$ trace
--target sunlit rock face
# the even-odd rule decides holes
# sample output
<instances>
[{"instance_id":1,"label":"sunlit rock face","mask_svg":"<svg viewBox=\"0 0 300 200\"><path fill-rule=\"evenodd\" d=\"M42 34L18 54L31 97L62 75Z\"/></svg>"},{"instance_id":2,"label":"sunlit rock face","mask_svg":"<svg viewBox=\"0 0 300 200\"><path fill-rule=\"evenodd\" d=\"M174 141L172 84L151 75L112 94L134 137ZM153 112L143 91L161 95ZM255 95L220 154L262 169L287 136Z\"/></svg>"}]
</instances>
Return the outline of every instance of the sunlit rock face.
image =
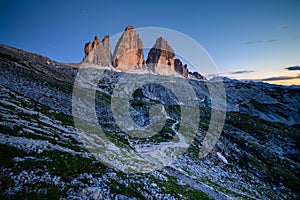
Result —
<instances>
[{"instance_id":1,"label":"sunlit rock face","mask_svg":"<svg viewBox=\"0 0 300 200\"><path fill-rule=\"evenodd\" d=\"M147 61L146 62L148 67L156 73L162 75L174 75L175 73L175 69L174 65L175 55L174 51L170 45L168 44L166 40L161 37L156 40L156 41L154 45L151 49L148 55Z\"/></svg>"},{"instance_id":2,"label":"sunlit rock face","mask_svg":"<svg viewBox=\"0 0 300 200\"><path fill-rule=\"evenodd\" d=\"M95 64L101 66L111 66L112 59L110 41L109 42L109 37L110 36L106 35L101 42L98 37L99 36L95 36L93 43L89 42L85 44L84 53L85 51L85 56L83 60L84 63L90 63Z\"/></svg>"},{"instance_id":3,"label":"sunlit rock face","mask_svg":"<svg viewBox=\"0 0 300 200\"><path fill-rule=\"evenodd\" d=\"M117 70L126 71L134 70L134 69L142 67L144 63L143 43L140 37L136 32L133 26L127 26L124 33L122 35L118 42L114 51L112 64Z\"/></svg>"},{"instance_id":4,"label":"sunlit rock face","mask_svg":"<svg viewBox=\"0 0 300 200\"><path fill-rule=\"evenodd\" d=\"M205 80L204 77L196 72L189 72L187 65L183 63L180 59L176 57L175 51L173 49L164 38L160 37L156 39L155 43L148 53L147 59L145 62L144 53L144 48L142 40L132 25L128 25L119 39L112 55L111 50L110 39L108 35L104 36L102 42L96 35L93 42L88 42L85 44L84 51L85 55L82 62L80 63L81 67L86 66L98 68L105 67L115 70L124 72L147 73L169 76L180 76L192 79Z\"/></svg>"}]
</instances>

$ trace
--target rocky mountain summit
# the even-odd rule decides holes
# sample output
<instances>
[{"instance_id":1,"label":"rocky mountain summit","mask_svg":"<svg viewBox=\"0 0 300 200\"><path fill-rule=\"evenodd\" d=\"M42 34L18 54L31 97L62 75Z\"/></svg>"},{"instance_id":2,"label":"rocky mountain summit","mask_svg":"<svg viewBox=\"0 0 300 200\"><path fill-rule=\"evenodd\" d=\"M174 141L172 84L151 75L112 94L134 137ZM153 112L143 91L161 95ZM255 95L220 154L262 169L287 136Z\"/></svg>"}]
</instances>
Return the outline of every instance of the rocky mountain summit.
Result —
<instances>
[{"instance_id":1,"label":"rocky mountain summit","mask_svg":"<svg viewBox=\"0 0 300 200\"><path fill-rule=\"evenodd\" d=\"M92 63L102 66L110 66L111 64L112 57L110 44L109 37L110 36L106 35L101 42L98 37L99 36L95 36L94 40L91 44L91 42L86 43L84 48L85 56L83 60L83 62Z\"/></svg>"},{"instance_id":2,"label":"rocky mountain summit","mask_svg":"<svg viewBox=\"0 0 300 200\"><path fill-rule=\"evenodd\" d=\"M155 73L163 75L174 75L176 71L174 65L175 55L174 51L170 45L168 44L166 40L161 37L156 40L156 41L154 45L151 49L148 55L147 61L146 62L147 64Z\"/></svg>"},{"instance_id":3,"label":"rocky mountain summit","mask_svg":"<svg viewBox=\"0 0 300 200\"><path fill-rule=\"evenodd\" d=\"M117 70L126 71L134 70L134 69L142 67L144 63L143 43L139 35L135 31L133 26L127 26L124 33L122 35L120 39L119 39L114 51L113 57L112 64Z\"/></svg>"},{"instance_id":4,"label":"rocky mountain summit","mask_svg":"<svg viewBox=\"0 0 300 200\"><path fill-rule=\"evenodd\" d=\"M186 78L190 75L189 74L189 72L186 64L183 65L183 64L180 59L175 59L174 62L174 67L175 71L182 75ZM204 77L199 77L201 76L197 77L195 76L196 79L204 79ZM190 74L193 75L191 72ZM195 73L197 73L196 71Z\"/></svg>"},{"instance_id":5,"label":"rocky mountain summit","mask_svg":"<svg viewBox=\"0 0 300 200\"><path fill-rule=\"evenodd\" d=\"M196 72L190 73L187 65L182 63L182 62L178 57L177 59L174 51L164 38L160 37L156 39L154 46L150 50L145 61L144 54L144 49L142 40L139 35L136 31L133 26L130 25L125 28L125 30L122 35L118 41L114 50L113 57L111 54L111 49L109 41L109 36L105 36L101 42L96 35L93 43L90 42L86 43L84 48L85 56L82 63L90 63L94 64L98 66L108 66L114 69L127 72L141 69L145 69L150 72L161 75L168 75L166 76L178 75L182 76L186 78L192 78L202 80L206 79L204 77Z\"/></svg>"}]
</instances>

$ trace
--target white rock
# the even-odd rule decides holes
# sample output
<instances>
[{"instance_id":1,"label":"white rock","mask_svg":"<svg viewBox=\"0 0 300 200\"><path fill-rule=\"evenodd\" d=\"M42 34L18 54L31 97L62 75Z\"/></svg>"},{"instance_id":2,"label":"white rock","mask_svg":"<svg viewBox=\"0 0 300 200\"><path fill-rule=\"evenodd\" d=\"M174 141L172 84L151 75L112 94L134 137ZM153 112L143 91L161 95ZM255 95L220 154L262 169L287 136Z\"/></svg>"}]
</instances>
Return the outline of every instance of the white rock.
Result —
<instances>
[{"instance_id":1,"label":"white rock","mask_svg":"<svg viewBox=\"0 0 300 200\"><path fill-rule=\"evenodd\" d=\"M225 157L219 152L217 152L217 154L218 158L222 160L225 164L229 164L229 163Z\"/></svg>"}]
</instances>

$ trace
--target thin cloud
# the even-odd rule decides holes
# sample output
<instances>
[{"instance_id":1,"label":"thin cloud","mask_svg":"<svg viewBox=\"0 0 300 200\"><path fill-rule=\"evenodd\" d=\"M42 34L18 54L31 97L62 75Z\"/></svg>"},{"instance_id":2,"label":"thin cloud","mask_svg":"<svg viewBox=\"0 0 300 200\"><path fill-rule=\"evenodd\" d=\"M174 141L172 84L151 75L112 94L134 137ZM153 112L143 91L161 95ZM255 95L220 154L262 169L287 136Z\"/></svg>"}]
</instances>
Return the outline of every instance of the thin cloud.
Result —
<instances>
[{"instance_id":1,"label":"thin cloud","mask_svg":"<svg viewBox=\"0 0 300 200\"><path fill-rule=\"evenodd\" d=\"M286 30L290 28L288 25L283 25L285 26L281 26L280 29L281 30Z\"/></svg>"},{"instance_id":2,"label":"thin cloud","mask_svg":"<svg viewBox=\"0 0 300 200\"><path fill-rule=\"evenodd\" d=\"M276 39L272 39L270 40L265 41L269 43L277 42L280 40Z\"/></svg>"},{"instance_id":3,"label":"thin cloud","mask_svg":"<svg viewBox=\"0 0 300 200\"><path fill-rule=\"evenodd\" d=\"M256 40L258 41L253 41L245 42L243 43L249 45L252 44L259 44L264 42L261 40Z\"/></svg>"},{"instance_id":4,"label":"thin cloud","mask_svg":"<svg viewBox=\"0 0 300 200\"><path fill-rule=\"evenodd\" d=\"M217 74L210 74L206 76L208 77L212 77L223 76L230 75L228 74L233 75L242 74L255 72L256 71L248 70L238 70L240 71L225 72L221 72Z\"/></svg>"},{"instance_id":5,"label":"thin cloud","mask_svg":"<svg viewBox=\"0 0 300 200\"><path fill-rule=\"evenodd\" d=\"M251 70L241 70L239 71L228 72L228 74L242 74L255 72Z\"/></svg>"},{"instance_id":6,"label":"thin cloud","mask_svg":"<svg viewBox=\"0 0 300 200\"><path fill-rule=\"evenodd\" d=\"M300 70L300 66L298 65L294 65L296 66L291 66L284 68L284 69L292 71Z\"/></svg>"},{"instance_id":7,"label":"thin cloud","mask_svg":"<svg viewBox=\"0 0 300 200\"><path fill-rule=\"evenodd\" d=\"M252 41L244 42L243 44L249 45L258 44L268 43L272 43L280 41L279 39L270 39L268 40L260 40Z\"/></svg>"},{"instance_id":8,"label":"thin cloud","mask_svg":"<svg viewBox=\"0 0 300 200\"><path fill-rule=\"evenodd\" d=\"M262 79L256 79L252 81L255 81L261 82L264 81L274 81L289 80L296 79L300 78L300 74L297 76L286 76L270 77Z\"/></svg>"}]
</instances>

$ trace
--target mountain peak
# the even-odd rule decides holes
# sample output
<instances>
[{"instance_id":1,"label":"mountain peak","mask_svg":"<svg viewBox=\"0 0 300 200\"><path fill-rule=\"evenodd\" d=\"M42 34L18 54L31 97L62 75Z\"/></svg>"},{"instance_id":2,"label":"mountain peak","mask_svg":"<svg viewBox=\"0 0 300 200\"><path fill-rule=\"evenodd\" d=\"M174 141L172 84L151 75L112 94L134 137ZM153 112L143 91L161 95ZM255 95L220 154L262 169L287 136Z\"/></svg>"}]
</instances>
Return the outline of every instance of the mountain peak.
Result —
<instances>
[{"instance_id":1,"label":"mountain peak","mask_svg":"<svg viewBox=\"0 0 300 200\"><path fill-rule=\"evenodd\" d=\"M158 37L156 40L154 46L150 49L146 62L144 59L144 50L143 43L139 35L136 31L132 25L128 25L121 36L116 45L113 55L111 53L111 49L109 41L109 36L106 34L101 42L97 36L94 37L94 41L86 43L84 48L85 56L82 63L86 62L94 64L101 66L108 66L114 69L122 71L133 71L143 69L162 75L176 75L178 74L186 78L192 75L189 73L187 65L185 65L177 58L173 49L163 37ZM196 77L202 77L201 75Z\"/></svg>"},{"instance_id":2,"label":"mountain peak","mask_svg":"<svg viewBox=\"0 0 300 200\"><path fill-rule=\"evenodd\" d=\"M174 75L175 73L175 69L174 65L175 55L174 51L171 46L169 46L166 40L161 37L157 38L155 43L154 45L149 52L148 57L146 62L149 67L155 72L162 75Z\"/></svg>"},{"instance_id":3,"label":"mountain peak","mask_svg":"<svg viewBox=\"0 0 300 200\"><path fill-rule=\"evenodd\" d=\"M130 25L128 25L125 29L125 31L132 30L134 29L134 26Z\"/></svg>"},{"instance_id":4,"label":"mountain peak","mask_svg":"<svg viewBox=\"0 0 300 200\"><path fill-rule=\"evenodd\" d=\"M123 71L128 71L133 70L142 66L144 62L143 43L139 36L134 29L134 27L129 25L125 29L125 33L124 31L122 35L118 41L114 51L113 57L113 61L112 65L117 69Z\"/></svg>"},{"instance_id":5,"label":"mountain peak","mask_svg":"<svg viewBox=\"0 0 300 200\"><path fill-rule=\"evenodd\" d=\"M101 66L111 66L111 62L112 58L109 37L110 36L106 35L101 42L98 37L99 36L95 36L93 42L88 42L85 44L84 53L85 51L85 56L82 62L91 63Z\"/></svg>"}]
</instances>

